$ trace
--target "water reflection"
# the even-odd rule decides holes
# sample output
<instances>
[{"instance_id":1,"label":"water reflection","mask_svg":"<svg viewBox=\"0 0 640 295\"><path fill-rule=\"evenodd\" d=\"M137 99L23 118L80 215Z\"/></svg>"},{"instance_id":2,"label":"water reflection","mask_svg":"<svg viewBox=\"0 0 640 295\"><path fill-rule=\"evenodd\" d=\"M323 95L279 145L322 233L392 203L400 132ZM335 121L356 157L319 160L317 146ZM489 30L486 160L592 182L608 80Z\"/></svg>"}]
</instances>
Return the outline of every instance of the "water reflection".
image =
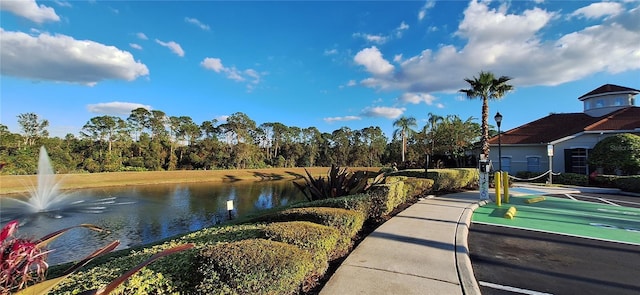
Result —
<instances>
[{"instance_id":1,"label":"water reflection","mask_svg":"<svg viewBox=\"0 0 640 295\"><path fill-rule=\"evenodd\" d=\"M84 223L91 223L109 229L111 234L93 232L83 229L73 229L49 245L54 250L49 257L49 263L54 264L76 260L89 254L99 247L103 246L116 239L121 241L120 249L153 242L179 234L197 230L224 222L227 218L226 200L234 200L233 216L242 216L262 210L305 200L303 195L289 181L239 182L228 183L171 184L92 189L74 191L67 197L79 202L91 202L111 200L111 204L101 204L102 210L97 214L86 211L61 212L58 217L43 213L39 214L21 215L14 210L12 196L3 196L0 200L0 218L3 224L13 219L29 220L19 227L19 236L38 237L59 229Z\"/></svg>"}]
</instances>

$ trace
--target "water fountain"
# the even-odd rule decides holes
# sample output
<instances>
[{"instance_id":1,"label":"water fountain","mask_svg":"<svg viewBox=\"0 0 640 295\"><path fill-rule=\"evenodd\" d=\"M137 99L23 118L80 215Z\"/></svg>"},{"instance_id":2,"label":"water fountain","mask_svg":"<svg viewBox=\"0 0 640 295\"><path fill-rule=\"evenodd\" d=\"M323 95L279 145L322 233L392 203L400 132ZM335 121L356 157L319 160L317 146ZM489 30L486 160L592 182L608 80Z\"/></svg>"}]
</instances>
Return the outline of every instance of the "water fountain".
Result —
<instances>
[{"instance_id":1,"label":"water fountain","mask_svg":"<svg viewBox=\"0 0 640 295\"><path fill-rule=\"evenodd\" d=\"M60 190L61 181L54 172L49 156L44 146L39 149L39 155L37 177L37 183L29 185L29 193L21 198L13 198L9 199L19 206L10 206L4 210L2 221L7 221L8 218L18 218L23 219L23 223L35 217L34 215L42 215L54 218L61 218L63 213L77 212L92 213L101 213L106 209L105 205L115 203L115 198L105 198L97 200L87 201L75 198L71 198L69 193Z\"/></svg>"},{"instance_id":2,"label":"water fountain","mask_svg":"<svg viewBox=\"0 0 640 295\"><path fill-rule=\"evenodd\" d=\"M56 179L50 159L44 146L41 146L39 153L37 180L35 188L32 185L30 196L26 203L31 207L33 212L45 212L55 210L56 205L61 205L65 201L66 194L59 193L59 188L60 182Z\"/></svg>"}]
</instances>

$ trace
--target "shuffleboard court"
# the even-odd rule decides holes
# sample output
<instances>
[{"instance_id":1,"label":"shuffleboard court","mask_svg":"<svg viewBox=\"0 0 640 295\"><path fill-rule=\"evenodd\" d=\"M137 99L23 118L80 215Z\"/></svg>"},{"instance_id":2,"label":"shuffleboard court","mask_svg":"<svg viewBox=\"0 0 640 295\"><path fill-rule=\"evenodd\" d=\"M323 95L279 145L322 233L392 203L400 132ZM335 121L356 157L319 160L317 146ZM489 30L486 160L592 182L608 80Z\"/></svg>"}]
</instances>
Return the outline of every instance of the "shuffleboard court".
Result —
<instances>
[{"instance_id":1,"label":"shuffleboard court","mask_svg":"<svg viewBox=\"0 0 640 295\"><path fill-rule=\"evenodd\" d=\"M504 203L499 207L494 203L490 203L476 209L473 214L472 222L485 224L506 226L568 235L589 238L640 245L640 209L587 202L545 196L543 201L527 204L525 200L540 197L540 195L529 195L527 196L512 196L509 203ZM516 207L516 213L514 219L504 218L505 214L511 206Z\"/></svg>"}]
</instances>

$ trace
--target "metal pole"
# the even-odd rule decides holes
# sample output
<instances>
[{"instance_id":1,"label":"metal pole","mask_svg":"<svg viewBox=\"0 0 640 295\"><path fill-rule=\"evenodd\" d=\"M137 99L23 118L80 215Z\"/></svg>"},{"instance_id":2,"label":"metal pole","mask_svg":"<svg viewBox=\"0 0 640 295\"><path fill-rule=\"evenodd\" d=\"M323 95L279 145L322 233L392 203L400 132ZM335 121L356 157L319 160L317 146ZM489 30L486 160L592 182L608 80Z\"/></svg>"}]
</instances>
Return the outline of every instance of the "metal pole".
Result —
<instances>
[{"instance_id":1,"label":"metal pole","mask_svg":"<svg viewBox=\"0 0 640 295\"><path fill-rule=\"evenodd\" d=\"M553 165L552 159L553 157L553 146L552 144L548 144L547 147L547 151L549 159L549 185L554 184L552 183Z\"/></svg>"},{"instance_id":2,"label":"metal pole","mask_svg":"<svg viewBox=\"0 0 640 295\"><path fill-rule=\"evenodd\" d=\"M552 173L553 175L552 166L552 157L554 156L549 156L549 185L553 184L552 179Z\"/></svg>"},{"instance_id":3,"label":"metal pole","mask_svg":"<svg viewBox=\"0 0 640 295\"><path fill-rule=\"evenodd\" d=\"M502 165L501 148L501 139L500 124L498 124L498 132L499 150L499 171L502 171Z\"/></svg>"}]
</instances>

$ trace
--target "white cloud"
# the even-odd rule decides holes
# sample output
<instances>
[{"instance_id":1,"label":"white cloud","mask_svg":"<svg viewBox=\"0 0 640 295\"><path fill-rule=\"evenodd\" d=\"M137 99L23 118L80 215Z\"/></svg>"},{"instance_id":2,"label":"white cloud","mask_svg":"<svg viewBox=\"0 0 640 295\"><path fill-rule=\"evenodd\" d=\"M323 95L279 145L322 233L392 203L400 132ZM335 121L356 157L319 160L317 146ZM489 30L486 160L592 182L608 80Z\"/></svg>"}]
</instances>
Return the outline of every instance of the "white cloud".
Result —
<instances>
[{"instance_id":1,"label":"white cloud","mask_svg":"<svg viewBox=\"0 0 640 295\"><path fill-rule=\"evenodd\" d=\"M589 5L576 10L569 16L580 17L584 17L589 19L598 18L605 16L609 16L616 15L622 12L624 9L621 3L613 2L602 2L598 3L593 3Z\"/></svg>"},{"instance_id":2,"label":"white cloud","mask_svg":"<svg viewBox=\"0 0 640 295\"><path fill-rule=\"evenodd\" d=\"M325 122L330 123L341 121L348 121L361 120L361 118L357 116L345 116L341 117L328 117L323 119Z\"/></svg>"},{"instance_id":3,"label":"white cloud","mask_svg":"<svg viewBox=\"0 0 640 295\"><path fill-rule=\"evenodd\" d=\"M559 19L560 13L534 8L515 13L509 11L505 5L492 10L485 1L471 1L464 12L464 16L455 35L467 42L462 45L441 44L437 49L426 49L416 56L393 59L400 64L395 68L382 58L382 53L375 47L365 49L356 55L355 63L366 67L371 76L359 81L362 85L382 90L400 90L413 93L454 92L467 86L463 78L472 76L482 70L493 72L497 75L506 75L514 78L511 82L519 87L537 85L556 85L580 79L600 72L617 73L640 69L640 8L628 9L604 19L598 24L576 29L562 35L553 35L549 32L555 31L553 20Z\"/></svg>"},{"instance_id":4,"label":"white cloud","mask_svg":"<svg viewBox=\"0 0 640 295\"><path fill-rule=\"evenodd\" d=\"M185 20L185 22L193 24L197 26L201 29L207 31L211 30L209 29L211 28L207 25L198 20L198 19L186 17Z\"/></svg>"},{"instance_id":5,"label":"white cloud","mask_svg":"<svg viewBox=\"0 0 640 295\"><path fill-rule=\"evenodd\" d=\"M400 25L395 29L396 35L397 39L398 38L402 37L403 32L409 29L409 25L402 21Z\"/></svg>"},{"instance_id":6,"label":"white cloud","mask_svg":"<svg viewBox=\"0 0 640 295\"><path fill-rule=\"evenodd\" d=\"M114 101L114 102L91 104L87 105L87 110L92 113L102 114L109 115L129 115L133 109L142 108L149 110L153 109L150 106L137 103L124 102Z\"/></svg>"},{"instance_id":7,"label":"white cloud","mask_svg":"<svg viewBox=\"0 0 640 295\"><path fill-rule=\"evenodd\" d=\"M129 43L130 47L134 48L135 49L141 50L143 49L141 45L134 43Z\"/></svg>"},{"instance_id":8,"label":"white cloud","mask_svg":"<svg viewBox=\"0 0 640 295\"><path fill-rule=\"evenodd\" d=\"M427 11L435 6L435 0L427 0L423 6L419 11L418 14L418 20L421 21L426 17L426 15Z\"/></svg>"},{"instance_id":9,"label":"white cloud","mask_svg":"<svg viewBox=\"0 0 640 295\"><path fill-rule=\"evenodd\" d=\"M222 64L221 59L217 58L205 58L201 63L201 64L204 68L213 70L217 73L221 72L224 68L225 69L223 65Z\"/></svg>"},{"instance_id":10,"label":"white cloud","mask_svg":"<svg viewBox=\"0 0 640 295\"><path fill-rule=\"evenodd\" d=\"M324 51L324 55L333 55L338 54L338 50L336 49L327 49Z\"/></svg>"},{"instance_id":11,"label":"white cloud","mask_svg":"<svg viewBox=\"0 0 640 295\"><path fill-rule=\"evenodd\" d=\"M251 83L256 84L257 84L260 82L261 76L256 70L252 69L248 69L244 71L245 74L253 79Z\"/></svg>"},{"instance_id":12,"label":"white cloud","mask_svg":"<svg viewBox=\"0 0 640 295\"><path fill-rule=\"evenodd\" d=\"M418 104L423 102L427 104L428 105L432 105L433 103L436 99L437 98L432 95L427 93L403 93L398 99L399 102L405 103Z\"/></svg>"},{"instance_id":13,"label":"white cloud","mask_svg":"<svg viewBox=\"0 0 640 295\"><path fill-rule=\"evenodd\" d=\"M406 110L405 108L385 107L368 107L362 110L362 115L368 117L382 117L390 119L394 119L400 117Z\"/></svg>"},{"instance_id":14,"label":"white cloud","mask_svg":"<svg viewBox=\"0 0 640 295\"><path fill-rule=\"evenodd\" d=\"M38 5L35 0L25 0L15 1L9 0L7 1L0 1L0 10L4 10L9 11L17 15L25 18L37 23L42 23L48 21L60 21L60 17L56 13L54 9L43 4Z\"/></svg>"},{"instance_id":15,"label":"white cloud","mask_svg":"<svg viewBox=\"0 0 640 295\"><path fill-rule=\"evenodd\" d=\"M139 39L144 40L148 40L148 38L144 33L140 32L138 33L136 33L136 35Z\"/></svg>"},{"instance_id":16,"label":"white cloud","mask_svg":"<svg viewBox=\"0 0 640 295\"><path fill-rule=\"evenodd\" d=\"M54 2L59 6L64 7L72 7L71 3L70 3L66 1L55 0Z\"/></svg>"},{"instance_id":17,"label":"white cloud","mask_svg":"<svg viewBox=\"0 0 640 295\"><path fill-rule=\"evenodd\" d=\"M347 86L352 87L350 86L354 86L356 85L356 81L354 80L350 80L347 82Z\"/></svg>"},{"instance_id":18,"label":"white cloud","mask_svg":"<svg viewBox=\"0 0 640 295\"><path fill-rule=\"evenodd\" d=\"M352 36L355 38L362 38L371 43L382 44L386 43L388 41L389 37L380 35L375 35L363 33L354 33Z\"/></svg>"},{"instance_id":19,"label":"white cloud","mask_svg":"<svg viewBox=\"0 0 640 295\"><path fill-rule=\"evenodd\" d=\"M184 51L179 44L173 41L166 42L160 41L162 40L155 39L156 43L160 44L162 46L169 48L172 52L181 57L184 57L185 53Z\"/></svg>"},{"instance_id":20,"label":"white cloud","mask_svg":"<svg viewBox=\"0 0 640 295\"><path fill-rule=\"evenodd\" d=\"M254 86L253 85L259 84L263 75L263 74L253 69L239 70L234 66L230 67L225 67L222 62L220 58L213 58L207 57L199 64L206 69L212 70L217 73L225 73L227 78L238 82L242 82L247 80L247 78L250 78L249 84L247 86L248 90L252 90Z\"/></svg>"},{"instance_id":21,"label":"white cloud","mask_svg":"<svg viewBox=\"0 0 640 295\"><path fill-rule=\"evenodd\" d=\"M0 69L1 74L29 79L77 83L88 85L94 85L102 80L115 79L132 81L141 76L147 76L149 71L146 65L134 60L132 53L114 47L88 40L77 40L67 35L51 35L44 33L34 36L19 32L6 31L0 28L0 60L1 58Z\"/></svg>"},{"instance_id":22,"label":"white cloud","mask_svg":"<svg viewBox=\"0 0 640 295\"><path fill-rule=\"evenodd\" d=\"M394 69L393 65L383 58L381 53L376 46L372 46L372 47L364 49L357 53L353 60L358 64L362 65L371 73L375 75L383 75L391 73Z\"/></svg>"},{"instance_id":23,"label":"white cloud","mask_svg":"<svg viewBox=\"0 0 640 295\"><path fill-rule=\"evenodd\" d=\"M219 122L226 122L229 116L230 115L218 115L220 116L215 116L217 117L213 118Z\"/></svg>"},{"instance_id":24,"label":"white cloud","mask_svg":"<svg viewBox=\"0 0 640 295\"><path fill-rule=\"evenodd\" d=\"M234 80L238 82L245 81L245 79L241 74L235 67L231 67L226 69L227 74L227 78Z\"/></svg>"}]
</instances>

